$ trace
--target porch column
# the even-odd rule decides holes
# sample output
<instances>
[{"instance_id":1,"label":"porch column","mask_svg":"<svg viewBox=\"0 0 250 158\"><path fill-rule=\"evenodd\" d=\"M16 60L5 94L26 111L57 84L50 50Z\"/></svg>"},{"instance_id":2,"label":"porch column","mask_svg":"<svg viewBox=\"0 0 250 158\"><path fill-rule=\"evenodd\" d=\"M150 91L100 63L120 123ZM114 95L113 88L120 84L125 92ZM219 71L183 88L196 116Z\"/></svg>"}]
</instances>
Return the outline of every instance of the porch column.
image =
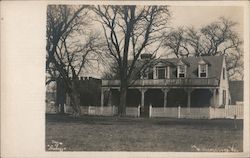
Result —
<instances>
[{"instance_id":1,"label":"porch column","mask_svg":"<svg viewBox=\"0 0 250 158\"><path fill-rule=\"evenodd\" d=\"M144 95L147 89L143 88L141 90L140 88L141 94L141 107L144 107Z\"/></svg>"},{"instance_id":2,"label":"porch column","mask_svg":"<svg viewBox=\"0 0 250 158\"><path fill-rule=\"evenodd\" d=\"M190 88L184 90L186 91L188 95L187 106L190 111L191 103L191 94L194 89Z\"/></svg>"},{"instance_id":3,"label":"porch column","mask_svg":"<svg viewBox=\"0 0 250 158\"><path fill-rule=\"evenodd\" d=\"M161 89L164 94L164 108L166 108L167 104L167 94L170 89L168 88L164 88L162 89Z\"/></svg>"}]
</instances>

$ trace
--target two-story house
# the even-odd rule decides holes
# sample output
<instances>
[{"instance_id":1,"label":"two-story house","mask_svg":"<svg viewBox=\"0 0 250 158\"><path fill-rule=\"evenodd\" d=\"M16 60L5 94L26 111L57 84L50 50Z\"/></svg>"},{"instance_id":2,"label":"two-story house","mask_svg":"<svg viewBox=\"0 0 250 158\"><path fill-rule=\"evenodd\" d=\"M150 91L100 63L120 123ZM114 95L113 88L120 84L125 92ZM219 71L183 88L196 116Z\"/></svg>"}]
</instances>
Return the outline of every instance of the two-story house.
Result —
<instances>
[{"instance_id":1,"label":"two-story house","mask_svg":"<svg viewBox=\"0 0 250 158\"><path fill-rule=\"evenodd\" d=\"M143 107L150 105L154 107L175 107L179 106L188 108L195 107L225 107L230 101L229 83L226 68L225 56L204 56L202 57L170 58L171 59L158 59L152 62L144 69L140 72L140 76L135 75L131 82L127 96L127 106L137 106L139 105ZM109 90L109 105L119 105L119 92L120 80L102 80L102 90L101 105L104 106L104 92ZM147 59L141 58L137 64L148 62Z\"/></svg>"}]
</instances>

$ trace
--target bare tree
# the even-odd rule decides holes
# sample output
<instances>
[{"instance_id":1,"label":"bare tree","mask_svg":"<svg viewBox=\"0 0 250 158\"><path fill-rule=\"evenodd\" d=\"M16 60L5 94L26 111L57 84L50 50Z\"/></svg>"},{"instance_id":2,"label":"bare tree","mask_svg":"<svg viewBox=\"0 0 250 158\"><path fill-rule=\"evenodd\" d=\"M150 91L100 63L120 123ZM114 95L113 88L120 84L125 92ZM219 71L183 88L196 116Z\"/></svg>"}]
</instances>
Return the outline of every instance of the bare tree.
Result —
<instances>
[{"instance_id":1,"label":"bare tree","mask_svg":"<svg viewBox=\"0 0 250 158\"><path fill-rule=\"evenodd\" d=\"M169 33L163 35L164 42L163 46L171 51L176 57L191 56L211 56L224 55L226 59L227 65L228 74L231 79L235 78L235 76L242 76L243 66L242 56L243 58L242 45L242 41L239 36L234 29L237 24L231 20L221 17L218 21L214 22L203 27L199 30L195 30L193 27L184 29L182 28L174 29Z\"/></svg>"},{"instance_id":2,"label":"bare tree","mask_svg":"<svg viewBox=\"0 0 250 158\"><path fill-rule=\"evenodd\" d=\"M121 82L120 87L120 105L118 109L119 116L124 116L126 111L126 106L127 90L130 83L131 76L133 72L138 59L142 53L149 51L154 56L158 49L161 44L159 41L160 32L165 29L169 19L170 14L168 8L165 6L136 6L132 5L128 6L98 6L93 9L97 15L97 17L103 28L107 46L110 54L113 58L115 62L118 67L119 78ZM150 50L152 45L154 45L155 50Z\"/></svg>"},{"instance_id":3,"label":"bare tree","mask_svg":"<svg viewBox=\"0 0 250 158\"><path fill-rule=\"evenodd\" d=\"M163 38L164 40L163 47L168 49L169 51L170 49L170 53L174 54L177 58L183 57L187 57L191 54L190 53L188 46L187 38L185 34L186 34L185 30L184 29L180 27L181 28L171 30L170 33L164 33Z\"/></svg>"},{"instance_id":4,"label":"bare tree","mask_svg":"<svg viewBox=\"0 0 250 158\"><path fill-rule=\"evenodd\" d=\"M200 55L223 55L226 57L228 74L231 79L238 72L242 71L243 67L242 59L243 55L241 46L242 46L243 41L241 40L239 36L234 29L237 24L231 20L221 17L218 21L204 27L201 30L202 35L203 39L201 40L204 52Z\"/></svg>"},{"instance_id":5,"label":"bare tree","mask_svg":"<svg viewBox=\"0 0 250 158\"><path fill-rule=\"evenodd\" d=\"M66 91L69 95L71 105L73 109L73 116L79 116L81 111L80 108L80 96L79 92L78 79L82 69L88 61L87 56L91 55L92 52L96 52L97 45L99 45L97 35L90 32L87 26L89 22L87 17L88 13L88 6L77 6L55 5L49 5L47 9L47 47L46 70L52 75L52 79L59 78L63 81Z\"/></svg>"}]
</instances>

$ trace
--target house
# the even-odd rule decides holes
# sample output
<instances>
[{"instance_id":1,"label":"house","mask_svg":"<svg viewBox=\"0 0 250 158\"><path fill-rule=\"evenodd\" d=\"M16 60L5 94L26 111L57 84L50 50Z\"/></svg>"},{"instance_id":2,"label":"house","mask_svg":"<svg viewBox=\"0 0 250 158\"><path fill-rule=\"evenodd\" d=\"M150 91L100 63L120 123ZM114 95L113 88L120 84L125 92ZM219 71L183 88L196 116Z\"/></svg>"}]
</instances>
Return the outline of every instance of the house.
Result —
<instances>
[{"instance_id":1,"label":"house","mask_svg":"<svg viewBox=\"0 0 250 158\"><path fill-rule=\"evenodd\" d=\"M171 58L169 59L157 59L151 62L141 71L137 74L135 73L129 87L127 95L127 107L136 107L139 105L144 108L148 108L150 104L154 107L184 107L188 108L197 107L206 107L225 108L231 99L229 89L229 82L226 69L225 56L203 56L201 57ZM119 96L120 80L102 80L101 103L102 106L106 106L105 103L106 94L109 94L108 105L119 105ZM138 60L137 65L140 65L149 61L146 57L141 56L141 60Z\"/></svg>"}]
</instances>

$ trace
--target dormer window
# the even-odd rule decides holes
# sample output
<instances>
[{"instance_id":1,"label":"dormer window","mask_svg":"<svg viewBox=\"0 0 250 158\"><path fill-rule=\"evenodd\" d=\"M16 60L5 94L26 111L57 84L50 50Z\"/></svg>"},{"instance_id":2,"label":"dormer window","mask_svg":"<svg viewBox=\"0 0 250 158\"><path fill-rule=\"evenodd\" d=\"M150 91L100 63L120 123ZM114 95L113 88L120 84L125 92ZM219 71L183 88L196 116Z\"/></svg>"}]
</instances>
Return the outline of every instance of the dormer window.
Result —
<instances>
[{"instance_id":1,"label":"dormer window","mask_svg":"<svg viewBox=\"0 0 250 158\"><path fill-rule=\"evenodd\" d=\"M186 65L179 65L178 68L178 78L182 78L186 77Z\"/></svg>"},{"instance_id":2,"label":"dormer window","mask_svg":"<svg viewBox=\"0 0 250 158\"><path fill-rule=\"evenodd\" d=\"M198 62L198 77L203 78L209 77L208 76L208 62L206 61L202 58L200 58L200 60Z\"/></svg>"},{"instance_id":3,"label":"dormer window","mask_svg":"<svg viewBox=\"0 0 250 158\"><path fill-rule=\"evenodd\" d=\"M157 66L156 69L156 73L157 79L163 79L167 78L167 67L163 66Z\"/></svg>"},{"instance_id":4,"label":"dormer window","mask_svg":"<svg viewBox=\"0 0 250 158\"><path fill-rule=\"evenodd\" d=\"M199 70L198 74L199 72L199 77L203 78L209 76L207 74L209 73L207 72L208 70L207 64L200 64L199 66Z\"/></svg>"}]
</instances>

